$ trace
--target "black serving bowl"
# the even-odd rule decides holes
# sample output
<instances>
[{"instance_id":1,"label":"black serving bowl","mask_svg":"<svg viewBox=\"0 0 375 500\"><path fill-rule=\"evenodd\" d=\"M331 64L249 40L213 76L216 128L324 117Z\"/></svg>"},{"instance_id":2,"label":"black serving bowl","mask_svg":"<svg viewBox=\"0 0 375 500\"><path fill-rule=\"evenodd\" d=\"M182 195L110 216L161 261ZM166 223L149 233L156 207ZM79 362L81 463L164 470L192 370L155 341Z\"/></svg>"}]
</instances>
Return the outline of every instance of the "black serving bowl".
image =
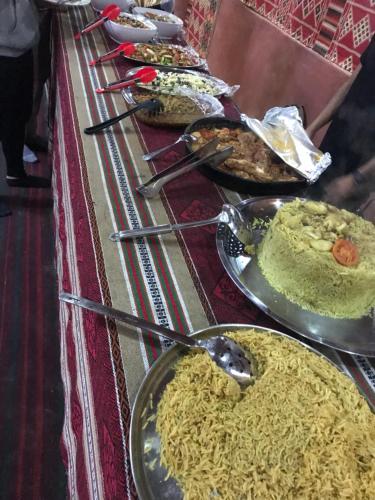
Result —
<instances>
[{"instance_id":1,"label":"black serving bowl","mask_svg":"<svg viewBox=\"0 0 375 500\"><path fill-rule=\"evenodd\" d=\"M307 182L302 179L300 181L266 182L259 182L247 180L221 170L216 166L212 164L205 164L199 168L200 172L211 180L220 185L234 191L241 193L256 195L295 194L299 191L301 191L307 186ZM185 130L185 134L190 134L203 128L228 128L232 129L241 128L245 131L251 131L245 123L228 119L224 117L208 117L199 119L190 124ZM187 143L186 146L189 152L193 152L191 144Z\"/></svg>"}]
</instances>

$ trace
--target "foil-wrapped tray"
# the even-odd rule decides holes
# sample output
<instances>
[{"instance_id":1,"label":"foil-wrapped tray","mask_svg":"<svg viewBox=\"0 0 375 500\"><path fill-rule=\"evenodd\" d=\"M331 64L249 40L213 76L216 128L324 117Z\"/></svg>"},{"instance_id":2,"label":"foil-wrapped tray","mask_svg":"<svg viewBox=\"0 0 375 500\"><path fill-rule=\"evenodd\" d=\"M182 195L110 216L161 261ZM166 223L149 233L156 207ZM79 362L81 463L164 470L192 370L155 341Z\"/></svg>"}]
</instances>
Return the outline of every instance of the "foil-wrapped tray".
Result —
<instances>
[{"instance_id":1,"label":"foil-wrapped tray","mask_svg":"<svg viewBox=\"0 0 375 500\"><path fill-rule=\"evenodd\" d=\"M155 418L157 407L166 386L174 378L175 364L187 353L187 348L179 344L166 351L153 365L147 374L137 394L132 413L130 433L130 454L132 471L138 495L141 500L183 500L182 491L173 476L165 480L167 473L166 469L160 465L160 439L155 427ZM262 332L270 332L276 335L292 339L316 354L323 357L333 364L342 372L342 368L336 362L313 348L296 339L278 331L253 325L235 324L215 325L199 331L193 335L203 338L223 334L228 331L237 331L253 329Z\"/></svg>"},{"instance_id":2,"label":"foil-wrapped tray","mask_svg":"<svg viewBox=\"0 0 375 500\"><path fill-rule=\"evenodd\" d=\"M306 181L301 177L297 180L260 182L253 180L245 179L222 169L217 166L206 164L198 169L200 172L214 182L231 190L249 195L286 195L297 194L307 187ZM185 134L191 134L203 128L218 128L241 129L246 132L251 130L244 121L231 120L225 117L215 116L203 118L191 123L185 130ZM192 144L186 144L186 148L189 152L193 152Z\"/></svg>"},{"instance_id":3,"label":"foil-wrapped tray","mask_svg":"<svg viewBox=\"0 0 375 500\"><path fill-rule=\"evenodd\" d=\"M370 315L357 319L339 319L317 314L304 309L291 301L271 287L259 268L256 256L229 257L225 252L226 242L216 238L217 247L220 258L227 273L242 293L268 315L291 330L311 340L345 352L371 357L375 357L375 321L374 310ZM255 219L266 222L273 218L279 208L285 203L295 200L295 197L288 197L259 197L243 201L237 207L246 221L251 224ZM253 234L253 240L255 244L259 244L263 237L264 229L254 229Z\"/></svg>"},{"instance_id":4,"label":"foil-wrapped tray","mask_svg":"<svg viewBox=\"0 0 375 500\"><path fill-rule=\"evenodd\" d=\"M331 163L331 156L328 152L324 153L314 146L303 127L303 121L297 107L295 106L288 106L284 107L274 107L267 111L262 121L247 116L243 114L241 118L249 127L256 134L288 165L298 174L311 184L317 181L320 175L328 168Z\"/></svg>"},{"instance_id":5,"label":"foil-wrapped tray","mask_svg":"<svg viewBox=\"0 0 375 500\"><path fill-rule=\"evenodd\" d=\"M166 74L175 73L182 75L190 75L198 77L204 82L213 86L215 89L214 97L219 97L225 95L232 96L238 88L238 86L231 86L219 79L210 75L196 71L188 69L165 67L155 67L157 72ZM175 89L167 87L160 87L153 88L152 83L146 84L138 83L137 87L147 90L154 91L158 91L173 95L180 95L179 91ZM127 71L125 75L126 78L131 78L135 73L144 68L155 68L151 64L146 66L136 67Z\"/></svg>"}]
</instances>

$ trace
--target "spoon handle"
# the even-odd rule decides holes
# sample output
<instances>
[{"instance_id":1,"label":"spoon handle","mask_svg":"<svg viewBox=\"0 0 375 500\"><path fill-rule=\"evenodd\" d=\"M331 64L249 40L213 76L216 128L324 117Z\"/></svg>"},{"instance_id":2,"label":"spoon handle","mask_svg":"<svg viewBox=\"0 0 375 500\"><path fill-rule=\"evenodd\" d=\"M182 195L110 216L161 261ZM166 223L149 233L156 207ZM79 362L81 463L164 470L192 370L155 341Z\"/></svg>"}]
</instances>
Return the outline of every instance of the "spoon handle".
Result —
<instances>
[{"instance_id":1,"label":"spoon handle","mask_svg":"<svg viewBox=\"0 0 375 500\"><path fill-rule=\"evenodd\" d=\"M169 340L177 342L189 347L198 347L195 340L191 337L186 336L164 327L127 313L104 305L76 295L64 292L59 295L60 300L88 310L104 316L112 318L126 324L134 326L143 330L150 331Z\"/></svg>"},{"instance_id":2,"label":"spoon handle","mask_svg":"<svg viewBox=\"0 0 375 500\"><path fill-rule=\"evenodd\" d=\"M142 158L146 161L148 161L158 156L162 153L171 149L180 142L184 139L180 136L176 141L161 148L149 153L145 154Z\"/></svg>"},{"instance_id":3,"label":"spoon handle","mask_svg":"<svg viewBox=\"0 0 375 500\"><path fill-rule=\"evenodd\" d=\"M84 131L85 133L90 135L98 132L117 123L123 119L130 116L141 109L146 108L150 106L151 101L144 101L144 102L121 114L111 118L105 121L93 126L85 128Z\"/></svg>"},{"instance_id":4,"label":"spoon handle","mask_svg":"<svg viewBox=\"0 0 375 500\"><path fill-rule=\"evenodd\" d=\"M175 224L166 224L162 225L145 227L141 228L120 231L116 233L112 233L109 238L112 241L116 242L131 238L156 235L169 233L186 229L214 224L219 222L218 216L211 219Z\"/></svg>"},{"instance_id":5,"label":"spoon handle","mask_svg":"<svg viewBox=\"0 0 375 500\"><path fill-rule=\"evenodd\" d=\"M216 151L200 158L194 162L188 164L184 166L178 170L175 170L166 175L161 177L154 182L150 183L150 181L145 185L140 186L136 188L138 192L147 198L151 198L155 196L160 192L164 185L175 179L180 176L194 169L203 164L211 162L216 162L220 163L223 161L233 153L233 147L229 147L219 151Z\"/></svg>"}]
</instances>

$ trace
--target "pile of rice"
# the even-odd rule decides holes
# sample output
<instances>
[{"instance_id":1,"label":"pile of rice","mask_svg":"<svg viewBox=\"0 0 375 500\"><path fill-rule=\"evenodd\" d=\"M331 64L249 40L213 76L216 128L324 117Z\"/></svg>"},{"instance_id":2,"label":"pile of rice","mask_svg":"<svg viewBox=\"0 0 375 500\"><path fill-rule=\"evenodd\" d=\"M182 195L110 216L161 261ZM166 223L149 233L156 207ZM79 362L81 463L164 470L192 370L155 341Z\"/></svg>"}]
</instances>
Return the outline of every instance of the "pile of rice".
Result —
<instances>
[{"instance_id":1,"label":"pile of rice","mask_svg":"<svg viewBox=\"0 0 375 500\"><path fill-rule=\"evenodd\" d=\"M167 386L158 406L156 428L161 438L161 464L168 469L168 474L177 479L186 499L201 500L220 497L227 500L258 499L332 499L336 498L373 499L375 494L375 416L353 382L328 362L289 339L250 330L227 334L232 338L253 352L259 364L260 375L254 385L241 392L237 383L216 366L204 352L193 352L185 357L177 364L175 377Z\"/></svg>"},{"instance_id":2,"label":"pile of rice","mask_svg":"<svg viewBox=\"0 0 375 500\"><path fill-rule=\"evenodd\" d=\"M279 209L271 222L263 239L257 250L258 264L264 276L272 287L302 308L324 316L340 318L359 318L367 315L375 305L375 225L352 213L322 202L297 200L286 203ZM336 261L332 251L336 242L345 239L356 246L359 256L359 262L352 266L345 266Z\"/></svg>"}]
</instances>

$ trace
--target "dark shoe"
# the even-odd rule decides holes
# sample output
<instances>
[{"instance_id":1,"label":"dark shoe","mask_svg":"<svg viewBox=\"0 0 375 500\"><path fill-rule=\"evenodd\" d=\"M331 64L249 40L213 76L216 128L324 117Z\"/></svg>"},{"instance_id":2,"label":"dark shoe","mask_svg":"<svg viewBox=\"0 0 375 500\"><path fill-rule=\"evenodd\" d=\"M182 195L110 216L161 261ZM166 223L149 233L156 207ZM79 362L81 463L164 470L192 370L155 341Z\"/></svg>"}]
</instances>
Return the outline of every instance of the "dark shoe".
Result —
<instances>
[{"instance_id":1,"label":"dark shoe","mask_svg":"<svg viewBox=\"0 0 375 500\"><path fill-rule=\"evenodd\" d=\"M36 135L25 139L25 144L34 152L41 152L45 153L48 152L48 140L40 136Z\"/></svg>"},{"instance_id":2,"label":"dark shoe","mask_svg":"<svg viewBox=\"0 0 375 500\"><path fill-rule=\"evenodd\" d=\"M12 213L8 206L2 201L0 199L0 217L3 217L11 215Z\"/></svg>"},{"instance_id":3,"label":"dark shoe","mask_svg":"<svg viewBox=\"0 0 375 500\"><path fill-rule=\"evenodd\" d=\"M17 177L11 177L7 176L6 181L9 187L31 188L51 188L51 180L41 177L34 176L30 175L25 176Z\"/></svg>"}]
</instances>

